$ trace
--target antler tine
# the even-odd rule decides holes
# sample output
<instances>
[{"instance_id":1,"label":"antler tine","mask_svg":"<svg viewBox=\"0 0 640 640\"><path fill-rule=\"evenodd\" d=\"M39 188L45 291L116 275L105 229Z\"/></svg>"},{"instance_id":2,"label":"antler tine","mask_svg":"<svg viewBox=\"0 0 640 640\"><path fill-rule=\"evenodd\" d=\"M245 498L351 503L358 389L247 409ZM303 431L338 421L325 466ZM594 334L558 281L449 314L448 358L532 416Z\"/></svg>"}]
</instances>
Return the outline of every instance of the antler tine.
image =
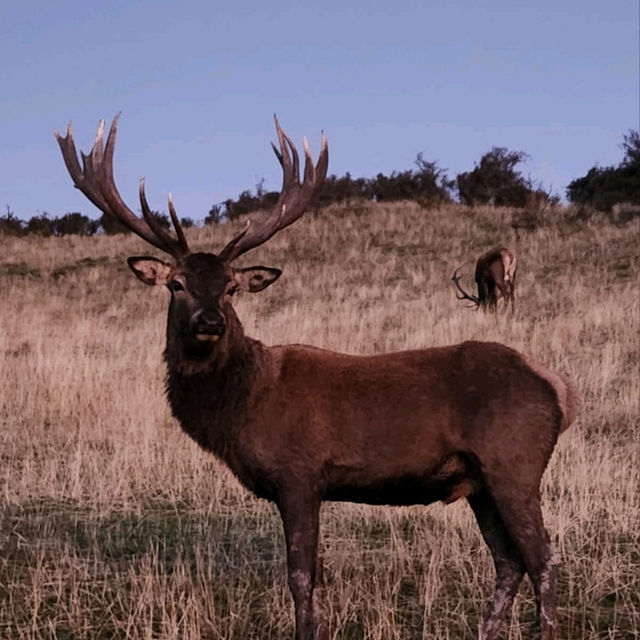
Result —
<instances>
[{"instance_id":1,"label":"antler tine","mask_svg":"<svg viewBox=\"0 0 640 640\"><path fill-rule=\"evenodd\" d=\"M303 139L303 148L305 156L304 183L313 183L315 180L315 168L313 164L313 160L308 142L306 136Z\"/></svg>"},{"instance_id":2,"label":"antler tine","mask_svg":"<svg viewBox=\"0 0 640 640\"><path fill-rule=\"evenodd\" d=\"M67 129L67 135L63 138L56 129L55 135L62 152L63 158L75 186L95 205L106 214L116 219L147 242L161 250L177 257L189 252L181 230L176 229L178 241L158 225L149 224L147 220L139 218L123 201L115 185L113 173L113 160L119 115L117 113L111 125L105 146L103 145L104 135L104 119L99 123L94 144L89 154L80 153L83 165L81 169L70 123Z\"/></svg>"},{"instance_id":3,"label":"antler tine","mask_svg":"<svg viewBox=\"0 0 640 640\"><path fill-rule=\"evenodd\" d=\"M234 248L239 241L245 236L249 229L251 225L251 220L247 220L244 226L240 232L227 244L223 250L219 255L222 260L229 259L233 259L227 257L231 255Z\"/></svg>"},{"instance_id":4,"label":"antler tine","mask_svg":"<svg viewBox=\"0 0 640 640\"><path fill-rule=\"evenodd\" d=\"M140 188L141 204L144 221L137 217L126 205L122 199L116 187L113 172L113 160L119 115L117 114L111 126L107 140L103 161L101 163L103 180L101 184L105 197L120 220L138 234L140 229L145 228L145 233L150 232L154 238L155 242L151 242L147 237L143 236L147 241L175 257L179 257L185 253L184 247L169 234L154 218L150 211L144 196L144 179L141 180Z\"/></svg>"},{"instance_id":5,"label":"antler tine","mask_svg":"<svg viewBox=\"0 0 640 640\"><path fill-rule=\"evenodd\" d=\"M283 169L283 192L288 185L292 184L299 184L299 160L297 150L293 142L282 129L276 116L274 114L274 118L280 149L279 151L272 142L272 147Z\"/></svg>"},{"instance_id":6,"label":"antler tine","mask_svg":"<svg viewBox=\"0 0 640 640\"><path fill-rule=\"evenodd\" d=\"M89 170L84 174L95 183L108 206L104 212L114 217L132 231L154 246L169 253L173 253L163 239L157 236L145 221L139 218L123 201L115 185L113 170L113 159L120 112L113 119L107 138L106 147L103 151L103 142L104 120L101 119L95 143L88 157L83 154L86 169L89 164Z\"/></svg>"},{"instance_id":7,"label":"antler tine","mask_svg":"<svg viewBox=\"0 0 640 640\"><path fill-rule=\"evenodd\" d=\"M145 178L141 177L139 187L139 196L141 208L144 219L152 231L163 243L172 248L173 255L184 255L190 252L187 243L173 204L171 196L169 196L169 209L173 225L175 229L178 238L177 242L157 220L149 207L145 191Z\"/></svg>"},{"instance_id":8,"label":"antler tine","mask_svg":"<svg viewBox=\"0 0 640 640\"><path fill-rule=\"evenodd\" d=\"M170 192L168 195L168 207L172 222L179 242L182 246L185 254L190 252L186 238L178 217L174 206L173 201L172 195Z\"/></svg>"},{"instance_id":9,"label":"antler tine","mask_svg":"<svg viewBox=\"0 0 640 640\"><path fill-rule=\"evenodd\" d=\"M303 184L300 183L298 154L295 146L286 133L282 130L276 117L274 116L279 145L279 150L272 142L272 147L283 171L283 183L281 193L277 202L264 219L259 222L253 222L226 245L218 256L229 263L243 253L265 242L280 230L291 224L302 216L325 179L328 167L328 147L326 138L323 131L321 149L317 163L315 167L306 138L304 142L305 163Z\"/></svg>"},{"instance_id":10,"label":"antler tine","mask_svg":"<svg viewBox=\"0 0 640 640\"><path fill-rule=\"evenodd\" d=\"M72 123L70 122L67 127L67 131L65 137L61 136L57 129L53 132L60 147L66 167L76 187L97 207L103 211L109 208L103 197L93 183L93 173L90 162L90 158L81 153L84 166L91 178L87 178L78 160L78 156L73 137Z\"/></svg>"},{"instance_id":11,"label":"antler tine","mask_svg":"<svg viewBox=\"0 0 640 640\"><path fill-rule=\"evenodd\" d=\"M139 183L139 197L140 205L143 216L144 219L153 232L164 240L166 232L155 219L151 211L146 198L145 187L145 178L141 176Z\"/></svg>"},{"instance_id":12,"label":"antler tine","mask_svg":"<svg viewBox=\"0 0 640 640\"><path fill-rule=\"evenodd\" d=\"M455 285L462 295L456 294L456 298L459 300L469 299L477 309L480 303L479 299L475 296L469 294L460 286L458 272L461 267L458 267L451 278Z\"/></svg>"},{"instance_id":13,"label":"antler tine","mask_svg":"<svg viewBox=\"0 0 640 640\"><path fill-rule=\"evenodd\" d=\"M304 137L303 142L305 153L305 165L304 184L315 189L323 183L328 169L328 148L325 134L322 131L321 145L321 149L318 162L315 167L313 161L307 140Z\"/></svg>"}]
</instances>

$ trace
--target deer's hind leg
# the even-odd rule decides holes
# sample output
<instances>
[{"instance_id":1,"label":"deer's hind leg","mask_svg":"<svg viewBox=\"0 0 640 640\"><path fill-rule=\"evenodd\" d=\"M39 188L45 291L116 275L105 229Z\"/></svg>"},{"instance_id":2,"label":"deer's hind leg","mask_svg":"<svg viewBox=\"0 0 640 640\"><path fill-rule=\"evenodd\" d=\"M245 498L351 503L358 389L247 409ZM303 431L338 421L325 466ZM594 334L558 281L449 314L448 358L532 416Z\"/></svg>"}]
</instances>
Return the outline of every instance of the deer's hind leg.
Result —
<instances>
[{"instance_id":1,"label":"deer's hind leg","mask_svg":"<svg viewBox=\"0 0 640 640\"><path fill-rule=\"evenodd\" d=\"M490 494L485 488L481 491L468 497L468 501L474 513L483 537L489 548L493 558L496 574L496 581L494 597L484 621L479 631L479 640L493 640L498 638L501 626L511 606L525 572L525 565L517 546L513 543Z\"/></svg>"},{"instance_id":2,"label":"deer's hind leg","mask_svg":"<svg viewBox=\"0 0 640 640\"><path fill-rule=\"evenodd\" d=\"M509 295L511 302L511 309L512 313L515 313L515 281L516 275L514 271L509 282Z\"/></svg>"},{"instance_id":3,"label":"deer's hind leg","mask_svg":"<svg viewBox=\"0 0 640 640\"><path fill-rule=\"evenodd\" d=\"M518 481L513 479L510 483L501 482L490 485L490 491L501 520L508 533L509 538L518 551L533 585L536 597L537 613L540 640L554 640L556 624L556 564L549 537L544 526L541 509L539 488L518 486Z\"/></svg>"}]
</instances>

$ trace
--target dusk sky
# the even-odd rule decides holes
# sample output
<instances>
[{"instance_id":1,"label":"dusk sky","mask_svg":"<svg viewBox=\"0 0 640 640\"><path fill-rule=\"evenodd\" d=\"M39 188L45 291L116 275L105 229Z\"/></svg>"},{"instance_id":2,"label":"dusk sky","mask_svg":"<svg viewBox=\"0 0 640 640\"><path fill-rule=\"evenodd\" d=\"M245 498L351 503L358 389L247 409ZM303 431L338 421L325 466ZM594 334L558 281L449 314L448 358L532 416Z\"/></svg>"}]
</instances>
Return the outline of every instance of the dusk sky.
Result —
<instances>
[{"instance_id":1,"label":"dusk sky","mask_svg":"<svg viewBox=\"0 0 640 640\"><path fill-rule=\"evenodd\" d=\"M413 168L417 153L447 169L450 177L469 169L494 145L524 151L531 157L522 172L563 197L566 184L595 165L619 164L623 134L639 127L639 4L637 0L538 1L527 5L507 1L467 2L300 2L36 1L26 0L20 3L4 3L0 18L1 87L0 118L0 204L25 219L47 211L52 217L76 210L97 218L99 212L72 186L52 133L72 120L78 148L89 151L99 119L122 113L115 159L116 182L126 202L136 211L138 179L146 175L147 194L152 208L166 210L166 193L172 191L179 214L201 220L212 205L251 188L264 176L267 189L279 189L282 173L268 142L274 140L273 113L300 148L303 135L308 137L315 156L323 129L329 139L331 173L365 177Z\"/></svg>"}]
</instances>

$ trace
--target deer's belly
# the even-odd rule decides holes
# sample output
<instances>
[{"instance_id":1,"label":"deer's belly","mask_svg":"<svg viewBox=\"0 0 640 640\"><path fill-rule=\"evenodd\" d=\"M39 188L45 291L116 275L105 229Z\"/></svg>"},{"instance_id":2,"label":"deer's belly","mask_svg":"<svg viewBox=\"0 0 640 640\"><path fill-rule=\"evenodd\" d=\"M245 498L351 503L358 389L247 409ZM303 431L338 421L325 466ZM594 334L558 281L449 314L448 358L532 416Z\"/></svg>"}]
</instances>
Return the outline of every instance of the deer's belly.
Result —
<instances>
[{"instance_id":1,"label":"deer's belly","mask_svg":"<svg viewBox=\"0 0 640 640\"><path fill-rule=\"evenodd\" d=\"M449 503L473 493L480 485L476 475L463 456L455 454L443 460L435 467L421 472L408 472L385 476L377 476L374 469L359 470L349 469L334 469L329 476L329 483L324 496L326 500L355 502L376 505L402 505L427 504L437 501Z\"/></svg>"}]
</instances>

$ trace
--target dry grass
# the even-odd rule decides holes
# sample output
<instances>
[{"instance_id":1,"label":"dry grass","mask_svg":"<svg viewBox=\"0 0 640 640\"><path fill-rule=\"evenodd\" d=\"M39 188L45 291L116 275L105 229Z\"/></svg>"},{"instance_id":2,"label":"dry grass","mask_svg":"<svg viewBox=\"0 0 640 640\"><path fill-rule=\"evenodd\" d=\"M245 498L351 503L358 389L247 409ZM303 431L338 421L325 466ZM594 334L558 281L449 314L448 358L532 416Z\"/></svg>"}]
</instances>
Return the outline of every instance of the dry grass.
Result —
<instances>
[{"instance_id":1,"label":"dry grass","mask_svg":"<svg viewBox=\"0 0 640 640\"><path fill-rule=\"evenodd\" d=\"M0 281L4 299L0 321L0 638L121 639L215 639L284 638L292 636L292 608L287 589L279 519L273 505L250 497L218 463L186 438L170 416L163 395L162 352L167 292L145 288L127 271L125 256L147 251L136 237L30 240L1 239ZM580 419L561 439L544 481L545 518L562 562L559 589L560 638L637 638L640 634L640 539L638 388L638 218L614 226L602 220L571 220L566 211L547 212L547 223L521 238L516 316L485 317L456 302L449 279L454 267L464 263L463 280L470 287L473 258L490 246L510 240L510 211L450 209L428 212L412 204L363 206L351 214L338 208L311 215L251 255L253 263L286 267L283 279L262 294L242 298L236 307L248 333L270 344L298 341L358 354L453 343L468 338L499 340L571 375L584 396ZM448 507L374 508L346 504L324 506L322 517L330 625L335 639L471 638L492 588L493 569L468 507L461 502ZM534 604L529 584L521 588L505 638L531 638ZM190 230L191 245L216 250L232 232L224 227Z\"/></svg>"}]
</instances>

